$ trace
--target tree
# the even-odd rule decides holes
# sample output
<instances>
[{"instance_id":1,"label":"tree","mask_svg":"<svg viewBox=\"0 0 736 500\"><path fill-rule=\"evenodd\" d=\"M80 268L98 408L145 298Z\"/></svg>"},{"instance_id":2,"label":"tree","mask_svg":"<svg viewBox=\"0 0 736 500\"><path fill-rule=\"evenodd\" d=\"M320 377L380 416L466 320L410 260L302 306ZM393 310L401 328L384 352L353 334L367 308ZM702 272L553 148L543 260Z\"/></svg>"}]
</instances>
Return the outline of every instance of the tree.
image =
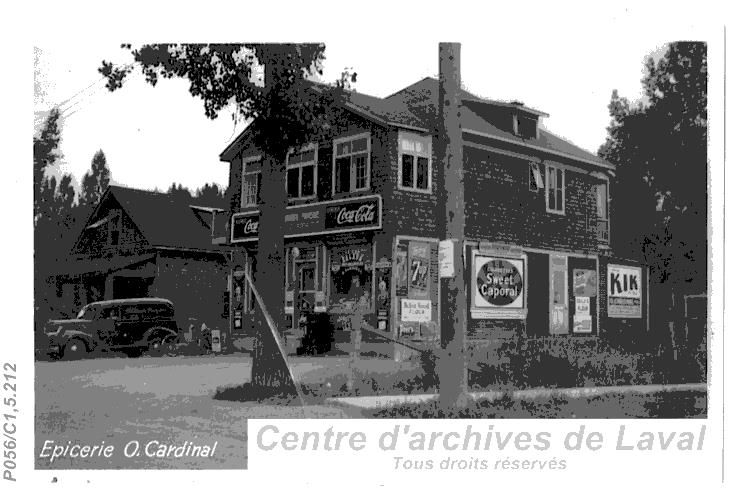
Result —
<instances>
[{"instance_id":1,"label":"tree","mask_svg":"<svg viewBox=\"0 0 736 500\"><path fill-rule=\"evenodd\" d=\"M210 184L205 182L205 185L195 191L194 197L197 204L214 207L225 207L225 192L215 183Z\"/></svg>"},{"instance_id":2,"label":"tree","mask_svg":"<svg viewBox=\"0 0 736 500\"><path fill-rule=\"evenodd\" d=\"M191 204L193 200L192 195L188 188L183 187L180 183L177 185L174 181L167 191L167 193L172 196L170 197L178 203L185 204Z\"/></svg>"},{"instance_id":3,"label":"tree","mask_svg":"<svg viewBox=\"0 0 736 500\"><path fill-rule=\"evenodd\" d=\"M46 169L63 157L60 150L61 134L60 112L56 109L52 109L38 134L34 137L34 297L37 314L43 316L48 315L53 308L55 295L52 291L55 284L54 277L59 271L59 262L65 258L74 237L75 215L75 193L72 177L68 175L62 175L59 181L53 176L47 175Z\"/></svg>"},{"instance_id":4,"label":"tree","mask_svg":"<svg viewBox=\"0 0 736 500\"><path fill-rule=\"evenodd\" d=\"M46 169L57 161L63 157L59 148L61 140L60 110L54 107L49 113L38 135L34 135L33 142L34 166L34 223L37 221L41 210L41 197L49 198L45 190L49 187L43 185L46 174Z\"/></svg>"},{"instance_id":5,"label":"tree","mask_svg":"<svg viewBox=\"0 0 736 500\"><path fill-rule=\"evenodd\" d=\"M707 83L706 44L698 42L678 42L669 44L663 57L657 60L651 57L647 60L642 81L643 98L634 104L614 92L609 107L611 120L606 141L599 150L599 155L618 166L612 191L612 242L615 252L645 260L652 270L652 281L665 287L673 293L686 288L705 291L707 255Z\"/></svg>"},{"instance_id":6,"label":"tree","mask_svg":"<svg viewBox=\"0 0 736 500\"><path fill-rule=\"evenodd\" d=\"M84 174L81 185L81 190L79 198L79 206L94 207L101 199L103 194L109 186L111 175L104 152L102 150L98 150L93 157L90 171Z\"/></svg>"},{"instance_id":7,"label":"tree","mask_svg":"<svg viewBox=\"0 0 736 500\"><path fill-rule=\"evenodd\" d=\"M233 118L240 117L250 122L252 142L263 152L261 197L256 282L269 312L279 330L283 327L284 283L271 277L283 275L285 194L284 186L285 162L289 149L302 146L326 133L334 121L334 104L343 97L341 85L329 86L316 84L312 79L321 74L325 48L323 44L189 44L175 45L159 44L132 49L130 45L123 45L133 56L134 64L120 67L103 60L100 71L107 79L107 87L112 91L121 87L125 78L134 66L139 66L147 82L155 86L160 78L183 78L189 81L191 95L202 99L206 117L213 119L226 107L234 108ZM280 361L279 347L266 328L265 317L260 317L252 374L252 383L262 386L293 388L285 362ZM235 193L230 192L230 204L234 205ZM262 80L257 74L263 68ZM354 74L346 77L354 81Z\"/></svg>"}]
</instances>

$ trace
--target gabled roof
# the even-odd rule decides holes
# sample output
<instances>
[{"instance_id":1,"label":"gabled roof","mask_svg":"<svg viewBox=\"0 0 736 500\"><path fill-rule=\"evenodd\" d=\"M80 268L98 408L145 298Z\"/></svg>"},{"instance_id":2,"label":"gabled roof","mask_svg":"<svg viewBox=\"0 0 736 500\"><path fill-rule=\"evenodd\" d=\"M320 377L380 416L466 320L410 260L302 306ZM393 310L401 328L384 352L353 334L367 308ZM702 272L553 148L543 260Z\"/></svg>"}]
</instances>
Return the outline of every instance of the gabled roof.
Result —
<instances>
[{"instance_id":1,"label":"gabled roof","mask_svg":"<svg viewBox=\"0 0 736 500\"><path fill-rule=\"evenodd\" d=\"M212 245L211 229L204 218L202 218L197 207L192 208L188 203L174 199L170 194L117 186L110 186L103 196L88 223L88 227L105 216L99 209L109 198L113 198L127 214L143 235L151 246L198 250L222 250L221 247Z\"/></svg>"},{"instance_id":2,"label":"gabled roof","mask_svg":"<svg viewBox=\"0 0 736 500\"><path fill-rule=\"evenodd\" d=\"M540 127L538 138L523 138L505 130L500 129L478 114L478 107L466 105L470 103L488 104L490 108L515 108L525 112L542 116L548 116L544 113L524 106L520 103L508 103L483 99L461 89L460 97L464 104L461 108L461 122L463 131L531 148L537 151L549 154L556 154L607 169L614 169L613 165L590 152ZM437 79L428 77L396 93L389 96L385 99L389 104L399 107L407 106L412 113L421 117L427 127L436 119L439 88L439 83Z\"/></svg>"},{"instance_id":3,"label":"gabled roof","mask_svg":"<svg viewBox=\"0 0 736 500\"><path fill-rule=\"evenodd\" d=\"M539 126L539 138L524 138L497 127L479 113L498 113L513 109L539 117L548 115L543 112L525 106L519 102L505 102L485 99L461 89L461 125L465 132L531 149L539 153L557 155L608 170L614 169L614 165ZM384 98L380 98L357 92L348 92L343 107L348 110L384 126L391 126L433 133L436 127L439 90L439 82L436 78L427 77ZM221 160L228 161L233 158L242 145L247 139L248 127L220 154Z\"/></svg>"}]
</instances>

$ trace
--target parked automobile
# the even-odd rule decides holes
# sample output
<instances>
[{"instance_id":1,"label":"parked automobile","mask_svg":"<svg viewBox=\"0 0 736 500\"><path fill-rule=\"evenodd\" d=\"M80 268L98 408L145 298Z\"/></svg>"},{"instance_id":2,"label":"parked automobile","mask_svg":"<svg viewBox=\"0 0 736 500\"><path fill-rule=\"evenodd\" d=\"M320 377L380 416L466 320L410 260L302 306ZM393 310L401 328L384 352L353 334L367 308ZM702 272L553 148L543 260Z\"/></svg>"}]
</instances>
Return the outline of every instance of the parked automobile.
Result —
<instances>
[{"instance_id":1,"label":"parked automobile","mask_svg":"<svg viewBox=\"0 0 736 500\"><path fill-rule=\"evenodd\" d=\"M44 333L47 340L47 352L50 356L68 359L78 359L92 352L123 351L131 355L136 355L146 351L153 355L163 355L173 351L179 339L178 327L174 317L174 307L170 300L158 298L137 298L112 300L89 303L81 309L75 319L59 320L51 320L46 324Z\"/></svg>"}]
</instances>

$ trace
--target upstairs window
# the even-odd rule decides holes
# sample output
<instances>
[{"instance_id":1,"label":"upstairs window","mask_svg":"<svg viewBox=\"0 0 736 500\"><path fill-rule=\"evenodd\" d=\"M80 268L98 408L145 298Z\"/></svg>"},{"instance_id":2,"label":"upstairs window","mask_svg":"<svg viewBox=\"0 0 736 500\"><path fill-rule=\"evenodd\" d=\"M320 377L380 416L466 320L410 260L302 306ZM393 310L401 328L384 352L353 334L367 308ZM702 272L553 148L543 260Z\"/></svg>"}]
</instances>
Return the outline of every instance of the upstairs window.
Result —
<instances>
[{"instance_id":1,"label":"upstairs window","mask_svg":"<svg viewBox=\"0 0 736 500\"><path fill-rule=\"evenodd\" d=\"M529 166L529 179L528 179L530 191L537 192L544 187L544 184L540 167L539 163L530 163Z\"/></svg>"},{"instance_id":2,"label":"upstairs window","mask_svg":"<svg viewBox=\"0 0 736 500\"><path fill-rule=\"evenodd\" d=\"M607 184L596 184L596 201L597 215L598 219L603 220L608 220L609 216L608 188Z\"/></svg>"},{"instance_id":3,"label":"upstairs window","mask_svg":"<svg viewBox=\"0 0 736 500\"><path fill-rule=\"evenodd\" d=\"M430 168L431 162L431 138L405 132L399 132L399 188L407 190L426 192L431 192L431 172Z\"/></svg>"},{"instance_id":4,"label":"upstairs window","mask_svg":"<svg viewBox=\"0 0 736 500\"><path fill-rule=\"evenodd\" d=\"M546 194L547 212L551 213L564 214L565 204L565 172L563 168L552 166L547 166L546 171Z\"/></svg>"},{"instance_id":5,"label":"upstairs window","mask_svg":"<svg viewBox=\"0 0 736 500\"><path fill-rule=\"evenodd\" d=\"M261 171L262 160L258 157L243 160L243 171L241 191L241 208L253 207L257 206L260 201Z\"/></svg>"},{"instance_id":6,"label":"upstairs window","mask_svg":"<svg viewBox=\"0 0 736 500\"><path fill-rule=\"evenodd\" d=\"M257 206L260 201L260 195L261 173L257 172L258 173L247 173L243 175L242 198L241 206L244 208Z\"/></svg>"},{"instance_id":7,"label":"upstairs window","mask_svg":"<svg viewBox=\"0 0 736 500\"><path fill-rule=\"evenodd\" d=\"M333 193L346 193L367 190L370 184L370 135L366 133L344 139L336 140L334 144L333 167Z\"/></svg>"},{"instance_id":8,"label":"upstairs window","mask_svg":"<svg viewBox=\"0 0 736 500\"><path fill-rule=\"evenodd\" d=\"M287 165L286 188L288 198L298 199L311 198L316 195L317 157L317 147L313 145L297 153L291 153L287 155Z\"/></svg>"}]
</instances>

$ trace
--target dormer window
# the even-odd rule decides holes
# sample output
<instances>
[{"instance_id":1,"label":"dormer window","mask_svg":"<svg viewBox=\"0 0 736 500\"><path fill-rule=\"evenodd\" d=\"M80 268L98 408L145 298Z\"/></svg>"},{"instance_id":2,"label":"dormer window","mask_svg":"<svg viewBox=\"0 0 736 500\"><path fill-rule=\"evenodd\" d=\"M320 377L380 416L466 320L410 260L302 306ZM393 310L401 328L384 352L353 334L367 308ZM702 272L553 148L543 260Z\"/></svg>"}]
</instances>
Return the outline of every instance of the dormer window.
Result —
<instances>
[{"instance_id":1,"label":"dormer window","mask_svg":"<svg viewBox=\"0 0 736 500\"><path fill-rule=\"evenodd\" d=\"M514 133L519 136L525 139L534 139L538 138L538 118L535 116L521 113L514 115Z\"/></svg>"}]
</instances>

